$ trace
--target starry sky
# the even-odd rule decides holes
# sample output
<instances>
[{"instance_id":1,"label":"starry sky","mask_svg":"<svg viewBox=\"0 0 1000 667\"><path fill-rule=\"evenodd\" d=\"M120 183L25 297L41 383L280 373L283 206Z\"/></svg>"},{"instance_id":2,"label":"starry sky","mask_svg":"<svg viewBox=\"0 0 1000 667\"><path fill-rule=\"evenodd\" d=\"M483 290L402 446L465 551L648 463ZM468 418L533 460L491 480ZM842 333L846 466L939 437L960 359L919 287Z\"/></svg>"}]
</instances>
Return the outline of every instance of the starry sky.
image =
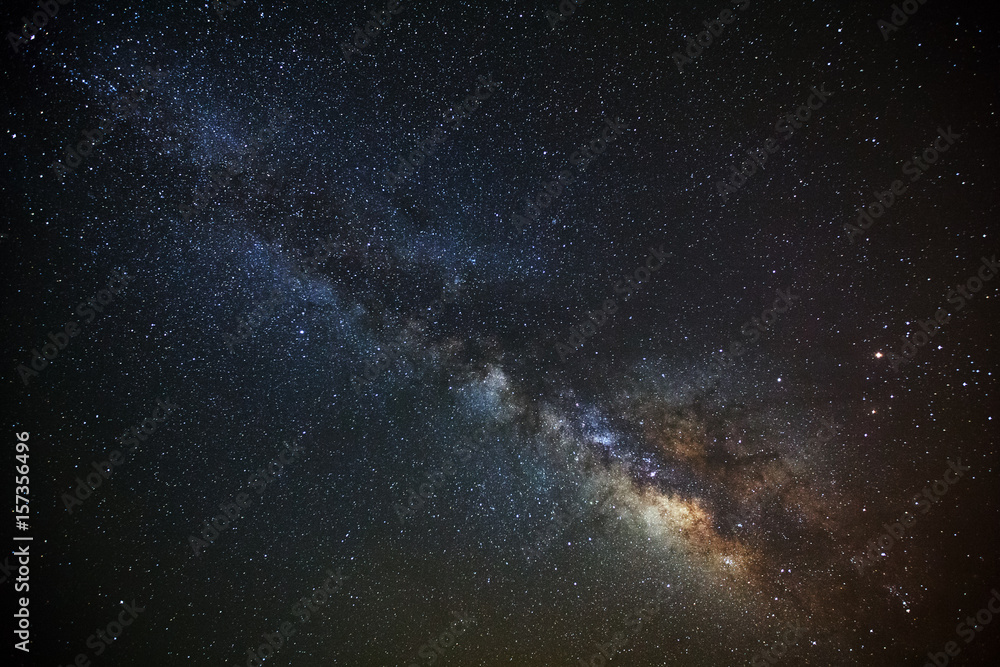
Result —
<instances>
[{"instance_id":1,"label":"starry sky","mask_svg":"<svg viewBox=\"0 0 1000 667\"><path fill-rule=\"evenodd\" d=\"M8 36L3 59L3 253L8 433L30 432L33 646L17 665L70 664L82 653L95 665L253 665L265 636L293 626L265 666L755 665L796 626L779 665L921 665L951 640L962 649L951 665L996 665L1000 623L979 625L968 644L955 629L1000 587L997 479L997 212L997 28L977 3L927 1L892 25L893 3L570 1L512 2L78 2L66 4L28 41ZM145 609L112 642L92 640L131 601ZM117 449L124 457L83 500L78 485ZM37 6L17 0L2 11L3 29L16 32ZM45 365L34 351L65 339ZM323 602L305 614L299 600L323 592ZM239 500L236 518L205 526ZM899 521L902 538L880 540Z\"/></svg>"}]
</instances>

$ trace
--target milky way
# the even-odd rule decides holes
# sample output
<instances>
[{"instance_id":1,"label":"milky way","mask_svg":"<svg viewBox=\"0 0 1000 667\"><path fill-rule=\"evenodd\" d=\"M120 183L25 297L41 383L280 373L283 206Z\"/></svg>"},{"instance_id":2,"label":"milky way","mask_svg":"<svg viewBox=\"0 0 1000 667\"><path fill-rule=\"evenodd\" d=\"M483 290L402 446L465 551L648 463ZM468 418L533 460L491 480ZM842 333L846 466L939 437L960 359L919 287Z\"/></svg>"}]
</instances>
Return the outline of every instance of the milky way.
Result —
<instances>
[{"instance_id":1,"label":"milky way","mask_svg":"<svg viewBox=\"0 0 1000 667\"><path fill-rule=\"evenodd\" d=\"M7 12L5 160L8 219L0 244L8 271L9 431L30 434L31 653L16 651L19 664L210 665L868 665L996 665L1000 631L975 615L999 584L995 439L996 258L997 37L993 20L955 3L766 3L560 2L124 3L59 2L32 39L17 39L38 8L22 2ZM956 625L973 616L971 641Z\"/></svg>"}]
</instances>

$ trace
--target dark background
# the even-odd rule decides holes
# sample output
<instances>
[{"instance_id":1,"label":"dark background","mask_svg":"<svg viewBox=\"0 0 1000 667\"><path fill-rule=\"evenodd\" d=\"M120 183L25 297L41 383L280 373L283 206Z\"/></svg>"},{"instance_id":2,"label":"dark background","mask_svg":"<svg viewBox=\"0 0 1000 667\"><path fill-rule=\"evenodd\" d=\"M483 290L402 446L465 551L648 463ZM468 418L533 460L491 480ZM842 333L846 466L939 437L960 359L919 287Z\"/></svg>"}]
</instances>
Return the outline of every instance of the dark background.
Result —
<instances>
[{"instance_id":1,"label":"dark background","mask_svg":"<svg viewBox=\"0 0 1000 667\"><path fill-rule=\"evenodd\" d=\"M221 20L203 3L72 2L17 55L3 47L3 193L8 435L30 431L32 654L18 664L68 664L82 650L97 664L239 664L333 568L343 567L347 585L266 664L406 665L464 609L478 620L437 662L446 665L580 664L651 601L663 581L675 590L614 665L737 665L773 643L789 619L807 628L783 665L917 665L952 639L962 643L955 665L993 665L1000 652L1000 629L990 626L968 647L953 632L998 587L995 328L998 282L991 281L898 375L883 356L946 302L946 292L996 253L997 35L992 17L975 3L927 2L886 42L875 22L892 14L892 4L753 2L742 12L727 4L587 1L553 31L544 15L554 3L411 2L348 64L339 50L377 3L241 3ZM957 457L973 468L870 573L860 577L849 560ZM201 557L193 558L187 540L293 437L308 450ZM123 432L149 416L159 395L182 406L72 515L59 500ZM385 193L383 175L475 87L481 73L501 85L395 194ZM517 234L512 217L615 115L630 127L534 224ZM725 205L714 185L822 83L834 95ZM842 231L937 133L951 126L962 138L853 245ZM137 277L27 388L15 370L106 283L116 268ZM63 184L48 166L144 74L144 66L167 74ZM554 347L661 243L674 256L579 349L561 363ZM178 211L281 107L294 115L254 164L188 223ZM790 284L803 298L709 389L700 390L711 359ZM522 552L560 509L587 504L598 487L613 488L616 511L607 517L585 511L532 564ZM456 449L473 441L483 446L404 524L392 510ZM107 652L95 658L84 642L133 598L147 609ZM671 56L727 6L736 20L680 74ZM286 299L232 354L222 340L276 287ZM304 281L293 276L294 263L330 234L350 249ZM410 327L412 344L370 386L354 382L374 356ZM750 510L763 483L787 467L804 475L759 512ZM819 452L805 447L824 414L842 427ZM436 320L425 313L446 283L465 288ZM0 27L15 31L32 5L14 1L0 14ZM739 531L723 527L722 516L733 510L747 517Z\"/></svg>"}]
</instances>

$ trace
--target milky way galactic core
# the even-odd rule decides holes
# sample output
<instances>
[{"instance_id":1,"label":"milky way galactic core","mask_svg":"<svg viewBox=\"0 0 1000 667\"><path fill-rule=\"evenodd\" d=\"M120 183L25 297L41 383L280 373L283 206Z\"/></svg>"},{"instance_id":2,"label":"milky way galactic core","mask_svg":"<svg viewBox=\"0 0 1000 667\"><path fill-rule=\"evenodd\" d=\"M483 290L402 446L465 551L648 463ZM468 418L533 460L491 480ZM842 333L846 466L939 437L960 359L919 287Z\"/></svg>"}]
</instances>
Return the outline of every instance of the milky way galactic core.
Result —
<instances>
[{"instance_id":1,"label":"milky way galactic core","mask_svg":"<svg viewBox=\"0 0 1000 667\"><path fill-rule=\"evenodd\" d=\"M17 0L5 10L4 252L13 524L2 584L13 588L11 651L21 665L433 666L995 665L1000 661L996 395L998 31L977 3L610 2L588 1L298 3Z\"/></svg>"}]
</instances>

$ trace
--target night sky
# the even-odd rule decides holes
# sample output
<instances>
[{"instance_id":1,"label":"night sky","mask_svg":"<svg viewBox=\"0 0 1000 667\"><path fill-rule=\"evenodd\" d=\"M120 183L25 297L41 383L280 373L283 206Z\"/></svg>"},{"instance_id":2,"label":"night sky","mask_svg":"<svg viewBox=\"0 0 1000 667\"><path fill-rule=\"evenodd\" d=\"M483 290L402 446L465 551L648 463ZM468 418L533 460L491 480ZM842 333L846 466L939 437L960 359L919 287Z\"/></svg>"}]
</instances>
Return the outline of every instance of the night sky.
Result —
<instances>
[{"instance_id":1,"label":"night sky","mask_svg":"<svg viewBox=\"0 0 1000 667\"><path fill-rule=\"evenodd\" d=\"M10 487L14 487L16 433L31 434L28 530L30 573L30 597L30 653L11 649L21 665L462 666L1000 665L1000 626L987 605L1000 610L997 345L998 298L998 30L979 2L579 2L493 2L68 2L51 19L27 0L12 0L3 9L3 265Z\"/></svg>"}]
</instances>

